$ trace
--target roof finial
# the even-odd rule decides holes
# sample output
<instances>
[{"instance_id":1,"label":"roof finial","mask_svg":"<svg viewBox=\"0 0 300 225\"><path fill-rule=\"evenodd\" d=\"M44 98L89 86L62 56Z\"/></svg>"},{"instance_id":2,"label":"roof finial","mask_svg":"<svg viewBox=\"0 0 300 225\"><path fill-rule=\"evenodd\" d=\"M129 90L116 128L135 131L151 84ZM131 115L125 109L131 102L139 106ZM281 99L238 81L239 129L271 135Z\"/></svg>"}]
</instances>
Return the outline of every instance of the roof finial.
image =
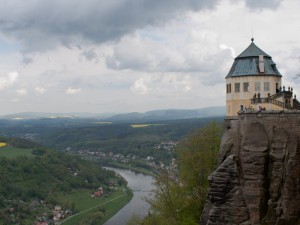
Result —
<instances>
[{"instance_id":1,"label":"roof finial","mask_svg":"<svg viewBox=\"0 0 300 225\"><path fill-rule=\"evenodd\" d=\"M252 31L252 36L251 41L253 42L254 41L253 34L253 28Z\"/></svg>"}]
</instances>

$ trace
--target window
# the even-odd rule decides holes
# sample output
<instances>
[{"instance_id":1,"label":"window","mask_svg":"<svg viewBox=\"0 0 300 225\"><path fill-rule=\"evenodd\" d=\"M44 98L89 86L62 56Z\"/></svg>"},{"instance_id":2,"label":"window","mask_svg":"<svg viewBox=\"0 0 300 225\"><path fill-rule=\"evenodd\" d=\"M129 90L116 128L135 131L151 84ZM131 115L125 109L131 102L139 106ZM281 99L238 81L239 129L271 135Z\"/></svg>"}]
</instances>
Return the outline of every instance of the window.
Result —
<instances>
[{"instance_id":1,"label":"window","mask_svg":"<svg viewBox=\"0 0 300 225\"><path fill-rule=\"evenodd\" d=\"M235 92L240 92L240 83L235 83Z\"/></svg>"},{"instance_id":2,"label":"window","mask_svg":"<svg viewBox=\"0 0 300 225\"><path fill-rule=\"evenodd\" d=\"M264 82L264 91L270 91L270 83L268 82Z\"/></svg>"},{"instance_id":3,"label":"window","mask_svg":"<svg viewBox=\"0 0 300 225\"><path fill-rule=\"evenodd\" d=\"M249 83L248 82L244 82L243 84L244 92L249 92Z\"/></svg>"},{"instance_id":4,"label":"window","mask_svg":"<svg viewBox=\"0 0 300 225\"><path fill-rule=\"evenodd\" d=\"M227 88L226 86L227 90L227 93L231 93L231 84L227 84Z\"/></svg>"},{"instance_id":5,"label":"window","mask_svg":"<svg viewBox=\"0 0 300 225\"><path fill-rule=\"evenodd\" d=\"M258 92L260 91L260 82L256 82L254 83L255 87L255 91Z\"/></svg>"}]
</instances>

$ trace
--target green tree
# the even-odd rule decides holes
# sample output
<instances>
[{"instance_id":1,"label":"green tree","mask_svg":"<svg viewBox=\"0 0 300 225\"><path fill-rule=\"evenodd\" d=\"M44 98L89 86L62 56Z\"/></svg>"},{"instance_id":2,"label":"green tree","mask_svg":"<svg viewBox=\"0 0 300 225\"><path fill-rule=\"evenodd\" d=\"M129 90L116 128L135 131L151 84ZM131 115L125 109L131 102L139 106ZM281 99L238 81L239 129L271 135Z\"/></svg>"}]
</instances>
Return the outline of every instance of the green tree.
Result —
<instances>
[{"instance_id":1,"label":"green tree","mask_svg":"<svg viewBox=\"0 0 300 225\"><path fill-rule=\"evenodd\" d=\"M208 188L208 177L215 167L217 154L220 146L220 138L222 133L222 129L220 125L214 122L213 122L202 128L196 131L192 134L188 136L185 140L181 142L177 150L179 169L179 177L185 188L189 193L192 200L191 204L192 204L191 208L199 210L198 215L200 216L206 200L206 196Z\"/></svg>"},{"instance_id":2,"label":"green tree","mask_svg":"<svg viewBox=\"0 0 300 225\"><path fill-rule=\"evenodd\" d=\"M208 182L207 177L212 172L215 167L217 154L220 144L220 139L222 131L221 126L214 122L213 122L204 127L187 136L179 145L176 150L179 169L179 173L177 178L165 171L155 179L156 190L154 192L154 198L148 200L151 205L152 214L148 216L139 223L144 225L153 224L158 225L162 224L185 225L198 225L202 211L206 200L206 196L208 188Z\"/></svg>"}]
</instances>

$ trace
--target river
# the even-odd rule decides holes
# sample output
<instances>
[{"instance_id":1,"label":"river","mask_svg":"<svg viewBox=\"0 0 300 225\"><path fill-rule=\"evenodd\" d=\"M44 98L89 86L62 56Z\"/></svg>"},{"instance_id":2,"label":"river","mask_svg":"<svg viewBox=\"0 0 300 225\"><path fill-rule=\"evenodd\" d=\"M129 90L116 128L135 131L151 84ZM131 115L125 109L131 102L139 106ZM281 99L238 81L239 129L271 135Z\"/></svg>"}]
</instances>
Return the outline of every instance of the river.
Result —
<instances>
[{"instance_id":1,"label":"river","mask_svg":"<svg viewBox=\"0 0 300 225\"><path fill-rule=\"evenodd\" d=\"M154 188L153 181L153 177L128 170L113 168L106 168L112 170L118 173L128 181L128 187L132 189L134 195L131 201L106 222L104 225L126 225L127 221L134 215L144 216L148 214L150 206L147 202L143 200L146 197L151 197L151 192Z\"/></svg>"}]
</instances>

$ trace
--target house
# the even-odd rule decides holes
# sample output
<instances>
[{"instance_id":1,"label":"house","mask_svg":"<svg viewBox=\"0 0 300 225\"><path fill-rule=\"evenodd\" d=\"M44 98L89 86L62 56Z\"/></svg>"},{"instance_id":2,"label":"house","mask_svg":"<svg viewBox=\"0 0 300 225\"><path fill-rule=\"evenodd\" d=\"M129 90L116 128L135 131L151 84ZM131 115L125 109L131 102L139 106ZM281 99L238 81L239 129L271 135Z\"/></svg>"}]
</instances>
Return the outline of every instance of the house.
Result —
<instances>
[{"instance_id":1,"label":"house","mask_svg":"<svg viewBox=\"0 0 300 225\"><path fill-rule=\"evenodd\" d=\"M101 197L104 193L104 189L101 187L99 187L97 191L92 194L91 197Z\"/></svg>"},{"instance_id":2,"label":"house","mask_svg":"<svg viewBox=\"0 0 300 225\"><path fill-rule=\"evenodd\" d=\"M249 110L259 110L264 109L269 110L300 109L300 105L295 95L293 99L293 88L283 86L282 81L282 75L278 70L275 63L270 55L266 53L255 45L253 37L250 44L241 54L236 57L230 70L226 77L226 112L227 116L236 116L240 112Z\"/></svg>"},{"instance_id":3,"label":"house","mask_svg":"<svg viewBox=\"0 0 300 225\"><path fill-rule=\"evenodd\" d=\"M55 206L54 210L57 211L61 211L62 207L58 205L56 206Z\"/></svg>"},{"instance_id":4,"label":"house","mask_svg":"<svg viewBox=\"0 0 300 225\"><path fill-rule=\"evenodd\" d=\"M35 225L48 225L50 223L46 222L37 222L37 224Z\"/></svg>"}]
</instances>

